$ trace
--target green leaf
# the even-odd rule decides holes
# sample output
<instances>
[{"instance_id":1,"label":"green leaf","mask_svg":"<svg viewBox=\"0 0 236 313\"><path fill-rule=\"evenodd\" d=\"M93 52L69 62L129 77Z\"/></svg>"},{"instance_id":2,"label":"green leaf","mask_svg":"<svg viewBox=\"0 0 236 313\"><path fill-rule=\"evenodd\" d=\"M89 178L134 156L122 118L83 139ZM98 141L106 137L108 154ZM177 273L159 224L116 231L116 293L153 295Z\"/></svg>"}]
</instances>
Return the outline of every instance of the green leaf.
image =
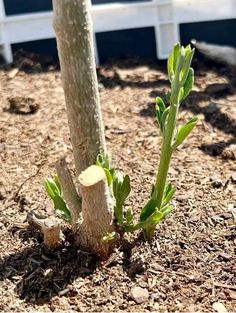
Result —
<instances>
[{"instance_id":1,"label":"green leaf","mask_svg":"<svg viewBox=\"0 0 236 313\"><path fill-rule=\"evenodd\" d=\"M172 199L176 191L176 190L171 184L172 183L168 184L168 186L170 185L170 188L165 193L164 199L162 205L163 207L167 205Z\"/></svg>"},{"instance_id":2,"label":"green leaf","mask_svg":"<svg viewBox=\"0 0 236 313\"><path fill-rule=\"evenodd\" d=\"M142 228L146 229L155 227L163 218L163 213L160 211L156 211L154 212L145 220L139 223L140 228Z\"/></svg>"},{"instance_id":3,"label":"green leaf","mask_svg":"<svg viewBox=\"0 0 236 313\"><path fill-rule=\"evenodd\" d=\"M103 168L104 171L106 175L108 186L110 186L111 185L113 180L112 175L108 169L107 168Z\"/></svg>"},{"instance_id":4,"label":"green leaf","mask_svg":"<svg viewBox=\"0 0 236 313\"><path fill-rule=\"evenodd\" d=\"M125 214L126 224L132 224L133 220L134 213L133 215L133 213L132 208L128 208Z\"/></svg>"},{"instance_id":5,"label":"green leaf","mask_svg":"<svg viewBox=\"0 0 236 313\"><path fill-rule=\"evenodd\" d=\"M102 242L108 242L115 239L116 235L116 232L110 232L112 233L108 233L102 238Z\"/></svg>"},{"instance_id":6,"label":"green leaf","mask_svg":"<svg viewBox=\"0 0 236 313\"><path fill-rule=\"evenodd\" d=\"M111 161L109 156L107 155L98 154L96 161L96 165L99 166L103 168L108 168L106 169L110 170Z\"/></svg>"},{"instance_id":7,"label":"green leaf","mask_svg":"<svg viewBox=\"0 0 236 313\"><path fill-rule=\"evenodd\" d=\"M156 100L156 116L160 129L162 129L162 123L161 123L163 112L166 110L166 106L163 100L161 99L163 98L157 97Z\"/></svg>"},{"instance_id":8,"label":"green leaf","mask_svg":"<svg viewBox=\"0 0 236 313\"><path fill-rule=\"evenodd\" d=\"M50 198L53 199L55 195L51 187L49 180L49 178L45 178L44 185L47 192Z\"/></svg>"},{"instance_id":9,"label":"green leaf","mask_svg":"<svg viewBox=\"0 0 236 313\"><path fill-rule=\"evenodd\" d=\"M172 147L172 149L176 149L186 138L190 133L197 123L198 122L198 118L197 117L193 117L190 121L180 128L178 132L174 143Z\"/></svg>"},{"instance_id":10,"label":"green leaf","mask_svg":"<svg viewBox=\"0 0 236 313\"><path fill-rule=\"evenodd\" d=\"M180 103L184 95L184 89L182 86L179 91L178 100L179 104Z\"/></svg>"},{"instance_id":11,"label":"green leaf","mask_svg":"<svg viewBox=\"0 0 236 313\"><path fill-rule=\"evenodd\" d=\"M163 113L161 117L161 128L160 126L162 134L164 134L165 131L166 121L169 113L170 107L167 107Z\"/></svg>"},{"instance_id":12,"label":"green leaf","mask_svg":"<svg viewBox=\"0 0 236 313\"><path fill-rule=\"evenodd\" d=\"M55 195L55 197L53 199L54 205L56 212L66 220L70 222L71 220L71 215L69 210L64 199L60 196L59 195Z\"/></svg>"},{"instance_id":13,"label":"green leaf","mask_svg":"<svg viewBox=\"0 0 236 313\"><path fill-rule=\"evenodd\" d=\"M129 175L125 175L122 185L122 197L123 203L124 203L129 194L131 190L130 179Z\"/></svg>"},{"instance_id":14,"label":"green leaf","mask_svg":"<svg viewBox=\"0 0 236 313\"><path fill-rule=\"evenodd\" d=\"M194 72L193 68L190 68L189 71L187 78L183 87L184 89L184 93L182 99L182 100L186 99L186 98L192 90L194 83Z\"/></svg>"},{"instance_id":15,"label":"green leaf","mask_svg":"<svg viewBox=\"0 0 236 313\"><path fill-rule=\"evenodd\" d=\"M97 166L104 167L102 166L103 162L103 156L100 154L97 155L96 164Z\"/></svg>"},{"instance_id":16,"label":"green leaf","mask_svg":"<svg viewBox=\"0 0 236 313\"><path fill-rule=\"evenodd\" d=\"M173 81L176 68L177 62L179 56L180 50L180 43L177 43L174 47L168 59L168 77L170 82L172 82Z\"/></svg>"},{"instance_id":17,"label":"green leaf","mask_svg":"<svg viewBox=\"0 0 236 313\"><path fill-rule=\"evenodd\" d=\"M53 178L48 178L48 183L49 181L50 186L53 191L55 195L60 195L60 190L57 185L57 184L54 180Z\"/></svg>"},{"instance_id":18,"label":"green leaf","mask_svg":"<svg viewBox=\"0 0 236 313\"><path fill-rule=\"evenodd\" d=\"M117 202L118 206L122 206L123 205L131 190L130 179L129 175L127 175L123 176L119 171L116 171L116 172L113 179L113 193L116 200L116 204Z\"/></svg>"},{"instance_id":19,"label":"green leaf","mask_svg":"<svg viewBox=\"0 0 236 313\"><path fill-rule=\"evenodd\" d=\"M183 87L185 83L188 76L191 64L195 50L196 49L191 49L193 50L188 50L186 55L185 56L185 60L184 58L181 74L181 83Z\"/></svg>"},{"instance_id":20,"label":"green leaf","mask_svg":"<svg viewBox=\"0 0 236 313\"><path fill-rule=\"evenodd\" d=\"M160 111L160 115L162 116L162 113L165 111L166 107L166 106L162 98L161 97L157 97L156 100L156 104Z\"/></svg>"},{"instance_id":21,"label":"green leaf","mask_svg":"<svg viewBox=\"0 0 236 313\"><path fill-rule=\"evenodd\" d=\"M112 180L113 180L116 170L115 168L111 168L110 171L111 177L112 175Z\"/></svg>"},{"instance_id":22,"label":"green leaf","mask_svg":"<svg viewBox=\"0 0 236 313\"><path fill-rule=\"evenodd\" d=\"M161 211L163 215L163 219L168 215L174 210L174 206L172 205L168 205L164 206L163 209L162 207L160 211Z\"/></svg>"},{"instance_id":23,"label":"green leaf","mask_svg":"<svg viewBox=\"0 0 236 313\"><path fill-rule=\"evenodd\" d=\"M149 216L155 212L156 208L156 200L152 198L151 198L143 208L141 211L140 216L140 222L144 222Z\"/></svg>"},{"instance_id":24,"label":"green leaf","mask_svg":"<svg viewBox=\"0 0 236 313\"><path fill-rule=\"evenodd\" d=\"M58 176L59 175L55 175L54 177L54 181L57 186L57 187L59 191L59 195L62 195L62 191Z\"/></svg>"},{"instance_id":25,"label":"green leaf","mask_svg":"<svg viewBox=\"0 0 236 313\"><path fill-rule=\"evenodd\" d=\"M120 192L122 187L123 181L123 176L120 171L116 171L114 176L113 179L113 193L116 200L117 202L118 200L119 198L120 200Z\"/></svg>"},{"instance_id":26,"label":"green leaf","mask_svg":"<svg viewBox=\"0 0 236 313\"><path fill-rule=\"evenodd\" d=\"M50 198L53 199L55 195L59 195L60 193L60 191L55 181L50 177L46 178L45 177L45 181L44 184L47 192Z\"/></svg>"}]
</instances>

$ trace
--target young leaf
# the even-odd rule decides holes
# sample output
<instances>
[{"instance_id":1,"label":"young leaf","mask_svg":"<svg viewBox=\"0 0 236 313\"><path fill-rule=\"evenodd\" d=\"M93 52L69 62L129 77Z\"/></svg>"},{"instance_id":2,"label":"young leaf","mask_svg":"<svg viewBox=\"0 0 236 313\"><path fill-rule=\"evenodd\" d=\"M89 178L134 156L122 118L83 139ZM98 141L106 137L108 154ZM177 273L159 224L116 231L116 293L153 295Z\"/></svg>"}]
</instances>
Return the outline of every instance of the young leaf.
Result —
<instances>
[{"instance_id":1,"label":"young leaf","mask_svg":"<svg viewBox=\"0 0 236 313\"><path fill-rule=\"evenodd\" d=\"M114 176L113 179L113 193L116 200L117 202L118 200L121 197L120 194L123 182L123 176L120 171L116 171Z\"/></svg>"},{"instance_id":2,"label":"young leaf","mask_svg":"<svg viewBox=\"0 0 236 313\"><path fill-rule=\"evenodd\" d=\"M140 228L148 229L149 228L155 227L163 218L163 213L160 211L154 211L156 212L152 212L154 213L150 215L147 219L143 221L138 224Z\"/></svg>"},{"instance_id":3,"label":"young leaf","mask_svg":"<svg viewBox=\"0 0 236 313\"><path fill-rule=\"evenodd\" d=\"M125 175L122 185L122 202L124 203L129 194L131 190L130 179L129 175Z\"/></svg>"},{"instance_id":4,"label":"young leaf","mask_svg":"<svg viewBox=\"0 0 236 313\"><path fill-rule=\"evenodd\" d=\"M111 185L113 180L112 175L108 169L107 168L103 168L104 171L106 175L108 186L110 186Z\"/></svg>"},{"instance_id":5,"label":"young leaf","mask_svg":"<svg viewBox=\"0 0 236 313\"><path fill-rule=\"evenodd\" d=\"M59 191L56 184L55 184L53 179L50 177L46 178L45 177L44 184L45 188L50 198L53 199L59 192Z\"/></svg>"},{"instance_id":6,"label":"young leaf","mask_svg":"<svg viewBox=\"0 0 236 313\"><path fill-rule=\"evenodd\" d=\"M170 107L167 107L163 113L161 119L161 126L160 126L162 134L164 134L166 121L169 113Z\"/></svg>"},{"instance_id":7,"label":"young leaf","mask_svg":"<svg viewBox=\"0 0 236 313\"><path fill-rule=\"evenodd\" d=\"M132 224L133 220L133 213L132 208L128 208L125 214L126 224Z\"/></svg>"},{"instance_id":8,"label":"young leaf","mask_svg":"<svg viewBox=\"0 0 236 313\"><path fill-rule=\"evenodd\" d=\"M183 97L182 98L182 102L187 97L192 90L194 83L194 72L193 68L190 68L189 71L187 78L183 87L184 91Z\"/></svg>"},{"instance_id":9,"label":"young leaf","mask_svg":"<svg viewBox=\"0 0 236 313\"><path fill-rule=\"evenodd\" d=\"M56 212L60 215L66 220L70 222L71 220L71 215L69 210L66 204L64 199L60 196L59 195L55 195L55 197L53 199L54 205Z\"/></svg>"},{"instance_id":10,"label":"young leaf","mask_svg":"<svg viewBox=\"0 0 236 313\"><path fill-rule=\"evenodd\" d=\"M100 154L97 155L96 164L97 166L104 167L102 166L103 162L103 156Z\"/></svg>"},{"instance_id":11,"label":"young leaf","mask_svg":"<svg viewBox=\"0 0 236 313\"><path fill-rule=\"evenodd\" d=\"M140 222L143 222L150 216L155 212L156 208L156 200L152 198L151 198L144 207L141 211L140 216Z\"/></svg>"},{"instance_id":12,"label":"young leaf","mask_svg":"<svg viewBox=\"0 0 236 313\"><path fill-rule=\"evenodd\" d=\"M156 104L158 107L160 111L160 115L162 116L162 113L165 111L166 107L166 106L162 98L161 97L157 97L156 100Z\"/></svg>"},{"instance_id":13,"label":"young leaf","mask_svg":"<svg viewBox=\"0 0 236 313\"><path fill-rule=\"evenodd\" d=\"M59 195L62 195L62 191L58 176L59 175L55 175L54 177L54 181L57 186L57 187L59 191Z\"/></svg>"},{"instance_id":14,"label":"young leaf","mask_svg":"<svg viewBox=\"0 0 236 313\"><path fill-rule=\"evenodd\" d=\"M184 89L182 86L179 91L178 100L179 104L183 98L184 94Z\"/></svg>"},{"instance_id":15,"label":"young leaf","mask_svg":"<svg viewBox=\"0 0 236 313\"><path fill-rule=\"evenodd\" d=\"M47 180L54 194L54 195L58 195L60 194L60 190L57 185L57 184L53 178L49 177L48 179L47 177Z\"/></svg>"},{"instance_id":16,"label":"young leaf","mask_svg":"<svg viewBox=\"0 0 236 313\"><path fill-rule=\"evenodd\" d=\"M177 136L174 143L172 147L173 149L173 150L177 148L185 139L190 133L197 123L198 122L198 118L197 117L193 117L190 121L180 128L177 134Z\"/></svg>"},{"instance_id":17,"label":"young leaf","mask_svg":"<svg viewBox=\"0 0 236 313\"><path fill-rule=\"evenodd\" d=\"M168 77L170 82L174 81L173 80L176 68L176 66L180 50L180 43L177 43L174 47L169 58L168 59Z\"/></svg>"},{"instance_id":18,"label":"young leaf","mask_svg":"<svg viewBox=\"0 0 236 313\"><path fill-rule=\"evenodd\" d=\"M174 210L174 206L172 205L168 205L164 206L163 209L162 207L160 211L161 211L163 215L163 219Z\"/></svg>"},{"instance_id":19,"label":"young leaf","mask_svg":"<svg viewBox=\"0 0 236 313\"><path fill-rule=\"evenodd\" d=\"M102 242L108 242L115 239L116 235L116 232L110 232L112 233L108 233L102 238Z\"/></svg>"},{"instance_id":20,"label":"young leaf","mask_svg":"<svg viewBox=\"0 0 236 313\"><path fill-rule=\"evenodd\" d=\"M183 87L185 83L188 76L188 75L190 68L190 67L195 50L196 49L191 49L193 50L187 51L187 53L184 60L183 64L183 68L181 72L181 83Z\"/></svg>"},{"instance_id":21,"label":"young leaf","mask_svg":"<svg viewBox=\"0 0 236 313\"><path fill-rule=\"evenodd\" d=\"M166 107L164 101L163 102L162 98L158 97L156 99L156 116L160 129L162 128L161 120L162 118L163 112L165 111Z\"/></svg>"},{"instance_id":22,"label":"young leaf","mask_svg":"<svg viewBox=\"0 0 236 313\"><path fill-rule=\"evenodd\" d=\"M99 166L103 168L108 168L106 169L110 170L110 165L111 161L109 156L107 155L98 154L96 161L96 165Z\"/></svg>"},{"instance_id":23,"label":"young leaf","mask_svg":"<svg viewBox=\"0 0 236 313\"><path fill-rule=\"evenodd\" d=\"M172 199L174 195L176 190L172 185L173 184L169 183L166 188L166 190L164 196L164 201L163 199L162 207L166 206L171 200Z\"/></svg>"}]
</instances>

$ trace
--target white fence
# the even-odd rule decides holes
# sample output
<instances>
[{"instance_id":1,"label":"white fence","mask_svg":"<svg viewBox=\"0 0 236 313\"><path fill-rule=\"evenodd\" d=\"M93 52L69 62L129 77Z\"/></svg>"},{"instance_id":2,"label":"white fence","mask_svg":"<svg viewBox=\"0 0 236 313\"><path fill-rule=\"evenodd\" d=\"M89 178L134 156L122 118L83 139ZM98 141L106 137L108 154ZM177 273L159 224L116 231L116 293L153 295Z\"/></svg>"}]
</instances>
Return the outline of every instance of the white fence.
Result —
<instances>
[{"instance_id":1,"label":"white fence","mask_svg":"<svg viewBox=\"0 0 236 313\"><path fill-rule=\"evenodd\" d=\"M180 40L179 29L179 24L184 23L221 20L236 18L236 0L152 0L148 2L125 3L121 3L117 0L117 3L93 5L91 9L94 27L94 33L117 30L132 29L153 26L155 30L157 58L162 59L167 58L173 44ZM11 44L37 40L44 39L54 38L55 36L52 26L52 12L47 12L6 16L4 6L3 0L0 0L0 43L2 53L7 62L11 63L13 59L11 47ZM99 61L95 42L95 51L97 62Z\"/></svg>"}]
</instances>

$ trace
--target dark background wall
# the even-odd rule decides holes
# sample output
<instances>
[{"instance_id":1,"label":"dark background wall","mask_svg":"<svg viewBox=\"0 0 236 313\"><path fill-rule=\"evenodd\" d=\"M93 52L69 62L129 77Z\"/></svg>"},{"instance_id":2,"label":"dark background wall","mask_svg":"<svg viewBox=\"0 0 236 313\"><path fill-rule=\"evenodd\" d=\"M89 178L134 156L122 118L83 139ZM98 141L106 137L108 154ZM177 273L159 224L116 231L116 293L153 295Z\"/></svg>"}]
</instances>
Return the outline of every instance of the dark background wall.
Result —
<instances>
[{"instance_id":1,"label":"dark background wall","mask_svg":"<svg viewBox=\"0 0 236 313\"><path fill-rule=\"evenodd\" d=\"M155 29L151 27L144 28L97 33L96 38L100 62L103 62L113 57L140 56L146 58L156 58L156 48L154 30ZM205 41L211 43L235 46L236 48L236 36L232 36L236 30L236 19L231 19L231 20L204 22L181 24L180 27L181 43L185 44L189 43L192 38L196 39L200 41ZM52 0L4 0L7 15L27 13L34 12L47 11L52 9ZM13 51L23 48L26 51L39 53L52 56L56 58L57 56L56 44L55 39L47 39L49 40L44 40L17 44L13 45ZM114 2L128 2L149 1L151 0L92 0L93 4L109 3Z\"/></svg>"},{"instance_id":2,"label":"dark background wall","mask_svg":"<svg viewBox=\"0 0 236 313\"><path fill-rule=\"evenodd\" d=\"M236 34L236 19L231 19L229 20L214 21L206 22L202 22L182 24L181 23L180 28L181 40L183 44L189 43L191 39L195 39L199 41L205 41L209 43L213 43L217 44L228 45L236 47L236 36L232 34Z\"/></svg>"},{"instance_id":3,"label":"dark background wall","mask_svg":"<svg viewBox=\"0 0 236 313\"><path fill-rule=\"evenodd\" d=\"M38 12L52 10L52 0L4 0L5 9L7 15L20 14L34 12ZM117 2L132 2L147 1L151 1L149 0L92 0L92 4L97 4L112 3Z\"/></svg>"}]
</instances>

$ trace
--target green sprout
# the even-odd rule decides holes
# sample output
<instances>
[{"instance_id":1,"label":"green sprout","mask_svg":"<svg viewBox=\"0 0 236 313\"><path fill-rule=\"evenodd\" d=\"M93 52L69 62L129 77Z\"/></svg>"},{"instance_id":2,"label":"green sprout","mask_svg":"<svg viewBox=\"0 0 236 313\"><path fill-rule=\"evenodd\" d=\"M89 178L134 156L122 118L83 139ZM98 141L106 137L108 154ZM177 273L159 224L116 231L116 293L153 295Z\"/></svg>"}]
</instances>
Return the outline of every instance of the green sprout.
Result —
<instances>
[{"instance_id":1,"label":"green sprout","mask_svg":"<svg viewBox=\"0 0 236 313\"><path fill-rule=\"evenodd\" d=\"M168 60L168 77L171 84L171 90L167 95L168 107L165 103L159 96L156 100L156 115L157 119L163 139L162 147L159 165L156 177L156 181L149 201L142 211L140 217L140 221L143 221L150 217L158 212L162 214L162 217L156 218L156 222L153 221L153 226L150 225L143 227L145 235L148 240L151 239L154 233L157 223L173 210L173 206L169 204L173 197L175 192L175 190L171 183L167 183L167 177L171 159L173 153L180 144L185 140L197 123L198 119L195 117L184 125L177 129L177 116L180 105L186 98L191 91L194 83L194 72L191 66L192 59L194 54L194 49L191 49L190 45L183 47L178 42L174 47L172 52Z\"/></svg>"},{"instance_id":2,"label":"green sprout","mask_svg":"<svg viewBox=\"0 0 236 313\"><path fill-rule=\"evenodd\" d=\"M130 181L130 177L127 175L124 176L120 171L111 166L111 161L109 156L104 156L100 154L99 154L96 161L96 165L102 167L104 170L106 174L108 185L111 186L112 191L115 199L114 214L118 225L123 225L124 223L124 216L123 207L128 196L131 190Z\"/></svg>"},{"instance_id":3,"label":"green sprout","mask_svg":"<svg viewBox=\"0 0 236 313\"><path fill-rule=\"evenodd\" d=\"M48 177L50 178L46 178L44 183L45 187L46 190L49 196L52 200L54 204L54 208L55 208L57 214L64 219L69 222L71 222L71 214L69 209L63 197L63 194L59 180L57 175L53 177L55 178Z\"/></svg>"},{"instance_id":4,"label":"green sprout","mask_svg":"<svg viewBox=\"0 0 236 313\"><path fill-rule=\"evenodd\" d=\"M181 145L193 129L197 123L198 119L194 117L183 126L177 128L177 116L180 105L186 98L191 91L194 83L194 72L191 66L194 50L190 46L184 47L177 43L174 47L172 52L168 60L168 77L171 84L171 91L166 95L168 105L158 96L156 100L156 117L163 140L159 166L157 171L155 184L152 187L150 198L147 203L142 209L140 215L138 223L134 224L134 215L131 208L124 210L125 202L131 191L130 180L129 176L122 173L111 166L111 162L109 157L100 155L97 158L96 165L101 166L106 173L108 184L111 188L115 199L114 214L118 225L122 227L124 231L131 232L142 228L146 239L149 240L153 237L157 224L173 211L174 207L170 203L175 193L175 189L170 182L166 182L171 159L173 153L179 145Z\"/></svg>"}]
</instances>

